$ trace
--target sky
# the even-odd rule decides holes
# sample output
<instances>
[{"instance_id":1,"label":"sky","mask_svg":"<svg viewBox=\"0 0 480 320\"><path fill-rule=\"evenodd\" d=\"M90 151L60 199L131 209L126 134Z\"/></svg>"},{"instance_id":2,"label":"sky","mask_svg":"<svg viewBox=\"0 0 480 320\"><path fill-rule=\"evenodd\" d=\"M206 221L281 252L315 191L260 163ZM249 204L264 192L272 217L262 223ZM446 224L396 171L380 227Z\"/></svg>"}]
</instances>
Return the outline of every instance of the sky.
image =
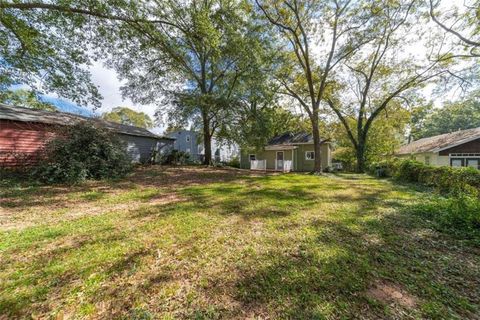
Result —
<instances>
[{"instance_id":1,"label":"sky","mask_svg":"<svg viewBox=\"0 0 480 320\"><path fill-rule=\"evenodd\" d=\"M92 66L89 69L92 74L92 81L98 88L100 93L103 97L102 103L102 107L95 110L91 108L80 107L69 101L63 99L59 99L57 95L53 94L49 95L44 95L42 99L55 105L61 110L67 112L79 114L87 116L98 116L106 112L110 111L114 108L120 106L124 106L134 110L143 112L150 116L154 121L154 114L156 109L156 105L144 105L134 104L129 98L123 99L120 89L122 83L118 78L117 73L113 70L106 68L102 62L93 62ZM165 128L164 126L157 126L149 130L160 134L164 132Z\"/></svg>"},{"instance_id":2,"label":"sky","mask_svg":"<svg viewBox=\"0 0 480 320\"><path fill-rule=\"evenodd\" d=\"M142 105L134 104L129 98L123 99L120 90L122 83L118 78L117 74L114 70L108 69L104 66L102 62L94 62L90 70L92 74L92 80L99 88L99 90L103 97L102 103L102 107L95 112L100 114L109 111L115 107L120 106L125 106L137 111L141 111L147 113L153 120L156 106L152 105Z\"/></svg>"}]
</instances>

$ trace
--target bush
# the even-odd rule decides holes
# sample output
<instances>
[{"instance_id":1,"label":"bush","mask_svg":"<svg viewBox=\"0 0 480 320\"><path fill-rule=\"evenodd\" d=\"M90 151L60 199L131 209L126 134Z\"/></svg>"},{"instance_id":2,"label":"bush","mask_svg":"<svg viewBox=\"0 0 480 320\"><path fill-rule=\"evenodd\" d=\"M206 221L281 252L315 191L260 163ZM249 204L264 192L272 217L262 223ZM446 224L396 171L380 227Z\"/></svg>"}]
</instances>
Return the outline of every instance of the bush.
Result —
<instances>
[{"instance_id":1,"label":"bush","mask_svg":"<svg viewBox=\"0 0 480 320\"><path fill-rule=\"evenodd\" d=\"M440 229L454 233L467 238L471 235L480 235L480 202L477 197L465 194L460 194L454 197L434 197L425 199L423 203L408 207L408 212L419 215L425 218L435 221Z\"/></svg>"},{"instance_id":2,"label":"bush","mask_svg":"<svg viewBox=\"0 0 480 320\"><path fill-rule=\"evenodd\" d=\"M471 231L477 232L480 228L480 201L479 197L480 183L480 170L468 167L462 168L454 168L445 166L439 167L430 166L413 160L394 160L371 164L368 169L369 173L378 176L383 176L392 177L396 180L419 184L430 187L448 197L441 197L437 196L432 199L427 198L423 204L410 208L411 212L416 212L437 222L440 227L461 233Z\"/></svg>"},{"instance_id":3,"label":"bush","mask_svg":"<svg viewBox=\"0 0 480 320\"><path fill-rule=\"evenodd\" d=\"M468 167L460 168L454 168L445 166L435 167L411 160L394 160L371 164L368 168L368 172L373 175L381 177L392 177L400 181L415 183L419 183L426 186L431 187L443 194L450 194L452 195L465 194L477 196L480 189L480 170Z\"/></svg>"},{"instance_id":4,"label":"bush","mask_svg":"<svg viewBox=\"0 0 480 320\"><path fill-rule=\"evenodd\" d=\"M225 164L230 167L239 168L240 168L240 161L238 157L233 157L233 158L226 162Z\"/></svg>"},{"instance_id":5,"label":"bush","mask_svg":"<svg viewBox=\"0 0 480 320\"><path fill-rule=\"evenodd\" d=\"M377 177L392 177L395 173L397 169L398 165L397 161L391 160L393 161L386 161L376 162L371 164L367 167L367 171L368 173Z\"/></svg>"},{"instance_id":6,"label":"bush","mask_svg":"<svg viewBox=\"0 0 480 320\"><path fill-rule=\"evenodd\" d=\"M189 162L190 158L190 154L185 152L174 149L173 148L170 152L163 155L160 162L163 164L183 165Z\"/></svg>"},{"instance_id":7,"label":"bush","mask_svg":"<svg viewBox=\"0 0 480 320\"><path fill-rule=\"evenodd\" d=\"M48 183L74 183L89 179L95 179L116 178L126 175L132 168L131 162L126 152L126 148L118 137L106 130L97 128L90 124L86 123L80 123L75 125L64 127L58 131L56 137L48 143L45 149L45 155L38 167L33 170L32 174L35 179Z\"/></svg>"}]
</instances>

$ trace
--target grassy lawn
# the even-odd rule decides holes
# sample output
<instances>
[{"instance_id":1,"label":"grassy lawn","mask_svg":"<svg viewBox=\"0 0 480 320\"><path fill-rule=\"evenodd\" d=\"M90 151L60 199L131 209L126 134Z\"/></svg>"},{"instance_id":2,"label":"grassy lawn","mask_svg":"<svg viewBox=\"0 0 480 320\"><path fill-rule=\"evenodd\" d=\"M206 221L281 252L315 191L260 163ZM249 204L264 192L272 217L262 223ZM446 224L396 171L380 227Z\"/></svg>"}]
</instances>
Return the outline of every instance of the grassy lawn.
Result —
<instances>
[{"instance_id":1,"label":"grassy lawn","mask_svg":"<svg viewBox=\"0 0 480 320\"><path fill-rule=\"evenodd\" d=\"M152 168L140 169L128 179L114 182L92 182L72 187L38 187L3 183L0 187L0 318L87 318L164 319L187 318L203 319L236 318L376 319L381 318L480 318L480 241L475 238L439 231L434 222L417 213L415 208L432 197L430 193L361 175L314 176L301 174L256 175L243 171L197 168Z\"/></svg>"}]
</instances>

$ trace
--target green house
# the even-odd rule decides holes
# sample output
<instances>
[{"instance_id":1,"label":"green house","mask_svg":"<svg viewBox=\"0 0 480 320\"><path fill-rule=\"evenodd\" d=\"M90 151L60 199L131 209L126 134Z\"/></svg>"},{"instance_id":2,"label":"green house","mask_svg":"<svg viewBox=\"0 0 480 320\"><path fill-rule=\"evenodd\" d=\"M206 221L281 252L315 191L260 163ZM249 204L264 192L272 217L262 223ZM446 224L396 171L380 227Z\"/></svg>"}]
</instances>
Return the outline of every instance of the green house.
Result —
<instances>
[{"instance_id":1,"label":"green house","mask_svg":"<svg viewBox=\"0 0 480 320\"><path fill-rule=\"evenodd\" d=\"M331 145L328 140L324 140L321 145L320 155L316 155L314 149L313 139L312 135L304 132L298 133L292 133L288 132L272 138L269 142L262 150L256 151L241 150L240 157L240 166L244 169L287 172L292 171L301 171L308 172L314 170L314 163L315 157L320 157L322 168L324 169L331 166Z\"/></svg>"}]
</instances>

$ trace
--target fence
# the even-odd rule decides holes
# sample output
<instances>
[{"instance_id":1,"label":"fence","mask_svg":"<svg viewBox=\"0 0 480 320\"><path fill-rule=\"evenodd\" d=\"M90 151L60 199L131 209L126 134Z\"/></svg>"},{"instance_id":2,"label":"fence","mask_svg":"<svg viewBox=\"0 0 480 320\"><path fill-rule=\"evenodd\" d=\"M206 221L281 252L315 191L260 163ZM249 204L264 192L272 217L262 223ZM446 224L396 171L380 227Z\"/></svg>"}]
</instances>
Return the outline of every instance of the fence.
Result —
<instances>
[{"instance_id":1,"label":"fence","mask_svg":"<svg viewBox=\"0 0 480 320\"><path fill-rule=\"evenodd\" d=\"M250 169L253 170L261 170L266 171L266 160L251 160L250 163Z\"/></svg>"},{"instance_id":2,"label":"fence","mask_svg":"<svg viewBox=\"0 0 480 320\"><path fill-rule=\"evenodd\" d=\"M288 172L292 171L292 161L290 160L285 160L283 164L283 172Z\"/></svg>"}]
</instances>

